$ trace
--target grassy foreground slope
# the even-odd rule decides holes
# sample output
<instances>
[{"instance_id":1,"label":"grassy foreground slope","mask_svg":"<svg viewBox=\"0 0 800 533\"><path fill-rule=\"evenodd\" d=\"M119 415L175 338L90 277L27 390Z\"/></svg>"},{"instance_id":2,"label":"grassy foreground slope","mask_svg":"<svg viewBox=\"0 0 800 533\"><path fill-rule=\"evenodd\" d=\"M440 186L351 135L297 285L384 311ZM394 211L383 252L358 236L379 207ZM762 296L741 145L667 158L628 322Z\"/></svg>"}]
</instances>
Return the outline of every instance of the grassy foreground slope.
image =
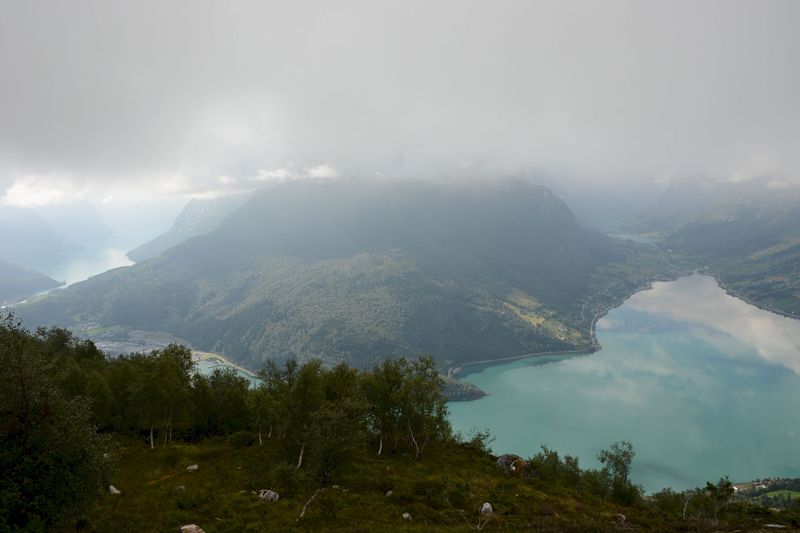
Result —
<instances>
[{"instance_id":1,"label":"grassy foreground slope","mask_svg":"<svg viewBox=\"0 0 800 533\"><path fill-rule=\"evenodd\" d=\"M208 533L259 531L471 531L479 526L486 531L545 531L550 532L625 531L770 531L763 526L774 522L790 528L800 520L800 506L778 512L744 502L727 502L720 510L716 524L713 519L714 504L704 492L693 495L667 492L626 504L609 501L552 474L559 469L538 456L540 474L530 470L525 477L513 475L498 467L494 458L473 443L434 445L420 461L409 454L368 455L351 465L338 483L320 490L292 479L293 473L276 474L275 465L282 464L283 452L280 442L272 440L243 447L232 446L230 439L214 439L195 444L172 444L151 451L143 442L123 440L117 453L118 470L111 480L121 495L105 495L85 515L86 529L101 531L120 530L150 532L177 531L180 525L196 524ZM277 502L262 502L257 495L261 489L273 489L281 496ZM490 516L478 514L484 502L492 503L494 513ZM187 472L187 465L198 464L197 472ZM303 507L316 492L302 519ZM690 498L685 518L682 505ZM411 514L411 520L404 520L403 513Z\"/></svg>"},{"instance_id":2,"label":"grassy foreground slope","mask_svg":"<svg viewBox=\"0 0 800 533\"><path fill-rule=\"evenodd\" d=\"M593 317L601 309L632 293L659 269L632 265L633 244L623 244L579 226L567 207L547 189L516 181L463 185L346 181L281 183L258 192L210 233L191 239L142 264L105 273L18 309L30 326L49 324L71 327L91 336L108 328L166 332L202 350L218 352L257 370L269 358L344 362L363 369L389 356L433 355L442 366L536 352L586 348L592 345L590 330Z\"/></svg>"},{"instance_id":3,"label":"grassy foreground slope","mask_svg":"<svg viewBox=\"0 0 800 533\"><path fill-rule=\"evenodd\" d=\"M464 444L437 445L430 448L422 460L414 460L412 454L367 455L352 465L337 484L326 488L311 502L303 519L298 516L318 487L304 487L287 476L282 480L273 472L283 459L281 443L274 440L238 449L219 439L196 444L175 444L150 451L144 443L127 440L119 451L118 473L111 480L121 495L106 495L85 516L96 530L153 531L176 531L180 525L196 523L208 533L223 532L309 530L374 531L468 531L468 522L476 526L480 516L478 512L484 502L491 502L496 513L485 530L610 531L619 529L617 513L625 514L629 526L644 530L661 523L659 515L651 510L610 503L586 492L519 479L501 471L487 453ZM261 502L255 493L262 489L273 489L281 495L277 502ZM186 472L187 465L198 464L197 472ZM402 514L409 513L412 521L404 521Z\"/></svg>"}]
</instances>

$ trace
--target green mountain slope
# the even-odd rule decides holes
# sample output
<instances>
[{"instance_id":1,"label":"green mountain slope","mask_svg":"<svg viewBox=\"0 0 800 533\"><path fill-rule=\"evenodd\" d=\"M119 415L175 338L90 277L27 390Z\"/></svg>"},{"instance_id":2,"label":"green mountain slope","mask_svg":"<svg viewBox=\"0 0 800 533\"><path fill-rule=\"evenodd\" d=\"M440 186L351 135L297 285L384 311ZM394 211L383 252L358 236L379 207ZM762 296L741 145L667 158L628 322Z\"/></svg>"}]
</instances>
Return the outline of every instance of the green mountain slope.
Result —
<instances>
[{"instance_id":1,"label":"green mountain slope","mask_svg":"<svg viewBox=\"0 0 800 533\"><path fill-rule=\"evenodd\" d=\"M0 261L0 305L15 303L38 292L58 287L60 283L48 277L33 270L20 267L6 262Z\"/></svg>"},{"instance_id":2,"label":"green mountain slope","mask_svg":"<svg viewBox=\"0 0 800 533\"><path fill-rule=\"evenodd\" d=\"M646 210L631 227L632 231L651 234L659 238L661 246L686 254L694 259L698 267L707 267L731 290L755 303L792 316L800 316L800 188L763 180L738 183L685 182L672 185L657 203Z\"/></svg>"},{"instance_id":3,"label":"green mountain slope","mask_svg":"<svg viewBox=\"0 0 800 533\"><path fill-rule=\"evenodd\" d=\"M595 313L611 301L618 301L642 283L642 276L623 263L629 258L629 248L579 226L566 206L547 189L515 181L454 186L413 183L369 183L361 181L278 183L259 192L209 233L191 239L146 262L100 275L19 309L30 325L61 324L96 336L109 328L167 332L199 348L220 353L258 369L267 358L321 358L329 362L344 361L362 368L388 356L431 354L443 365L544 351L591 347L590 325Z\"/></svg>"}]
</instances>

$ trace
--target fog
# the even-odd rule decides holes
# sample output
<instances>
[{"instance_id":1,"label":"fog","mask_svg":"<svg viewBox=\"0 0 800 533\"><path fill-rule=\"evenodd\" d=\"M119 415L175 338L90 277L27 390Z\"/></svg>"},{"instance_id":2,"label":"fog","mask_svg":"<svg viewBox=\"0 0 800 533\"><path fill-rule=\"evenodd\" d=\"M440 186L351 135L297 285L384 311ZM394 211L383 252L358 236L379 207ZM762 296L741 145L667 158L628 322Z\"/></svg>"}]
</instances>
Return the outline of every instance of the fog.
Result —
<instances>
[{"instance_id":1,"label":"fog","mask_svg":"<svg viewBox=\"0 0 800 533\"><path fill-rule=\"evenodd\" d=\"M254 187L264 180L343 175L419 177L490 176L524 173L577 184L663 183L678 176L696 175L735 180L767 175L791 180L800 174L800 35L796 31L800 5L794 1L562 2L291 2L117 2L106 0L80 3L6 2L0 22L0 183L4 205L32 206L77 199L143 201L156 197L211 196Z\"/></svg>"}]
</instances>

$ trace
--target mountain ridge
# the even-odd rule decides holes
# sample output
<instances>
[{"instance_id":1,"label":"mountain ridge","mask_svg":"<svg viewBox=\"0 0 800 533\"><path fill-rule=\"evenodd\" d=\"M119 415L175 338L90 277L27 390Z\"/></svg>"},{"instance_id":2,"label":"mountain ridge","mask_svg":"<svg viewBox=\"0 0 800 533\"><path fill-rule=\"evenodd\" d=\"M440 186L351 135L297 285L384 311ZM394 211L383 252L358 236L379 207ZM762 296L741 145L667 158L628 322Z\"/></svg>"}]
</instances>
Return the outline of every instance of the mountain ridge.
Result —
<instances>
[{"instance_id":1,"label":"mountain ridge","mask_svg":"<svg viewBox=\"0 0 800 533\"><path fill-rule=\"evenodd\" d=\"M191 238L146 262L103 274L19 309L21 316L37 323L58 323L91 333L112 327L168 332L205 350L218 352L256 369L267 359L320 359L366 367L388 356L433 354L442 365L541 351L567 350L591 346L591 321L600 301L625 296L643 280L620 266L631 256L629 248L598 233L580 227L566 205L546 188L515 181L460 185L372 182L342 180L280 183L260 190L209 233Z\"/></svg>"}]
</instances>

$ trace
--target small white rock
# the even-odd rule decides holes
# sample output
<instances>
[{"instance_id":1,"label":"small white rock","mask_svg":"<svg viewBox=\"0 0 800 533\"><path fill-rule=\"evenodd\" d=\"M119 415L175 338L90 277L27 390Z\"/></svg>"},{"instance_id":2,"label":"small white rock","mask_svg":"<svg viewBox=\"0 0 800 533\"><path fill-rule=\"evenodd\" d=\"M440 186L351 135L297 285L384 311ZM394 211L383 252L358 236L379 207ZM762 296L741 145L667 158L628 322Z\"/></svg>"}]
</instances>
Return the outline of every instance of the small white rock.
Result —
<instances>
[{"instance_id":1,"label":"small white rock","mask_svg":"<svg viewBox=\"0 0 800 533\"><path fill-rule=\"evenodd\" d=\"M187 524L189 525L184 525L180 527L180 529L181 533L205 533L200 527L195 524Z\"/></svg>"},{"instance_id":2,"label":"small white rock","mask_svg":"<svg viewBox=\"0 0 800 533\"><path fill-rule=\"evenodd\" d=\"M119 495L122 493L117 488L112 485L109 485L109 493L112 495Z\"/></svg>"},{"instance_id":3,"label":"small white rock","mask_svg":"<svg viewBox=\"0 0 800 533\"><path fill-rule=\"evenodd\" d=\"M279 494L274 491L268 489L264 489L259 491L258 497L263 501L271 502L279 500Z\"/></svg>"},{"instance_id":4,"label":"small white rock","mask_svg":"<svg viewBox=\"0 0 800 533\"><path fill-rule=\"evenodd\" d=\"M388 490L385 494L386 497L389 497L393 495L393 491L392 490Z\"/></svg>"},{"instance_id":5,"label":"small white rock","mask_svg":"<svg viewBox=\"0 0 800 533\"><path fill-rule=\"evenodd\" d=\"M405 521L410 521L412 520L412 516L408 512L404 512L402 515L402 519Z\"/></svg>"},{"instance_id":6,"label":"small white rock","mask_svg":"<svg viewBox=\"0 0 800 533\"><path fill-rule=\"evenodd\" d=\"M488 502L484 502L481 507L479 511L481 515L489 515L493 514L494 510L492 505Z\"/></svg>"},{"instance_id":7,"label":"small white rock","mask_svg":"<svg viewBox=\"0 0 800 533\"><path fill-rule=\"evenodd\" d=\"M195 472L198 470L199 466L198 464L194 464L187 466L186 470L190 472Z\"/></svg>"}]
</instances>

